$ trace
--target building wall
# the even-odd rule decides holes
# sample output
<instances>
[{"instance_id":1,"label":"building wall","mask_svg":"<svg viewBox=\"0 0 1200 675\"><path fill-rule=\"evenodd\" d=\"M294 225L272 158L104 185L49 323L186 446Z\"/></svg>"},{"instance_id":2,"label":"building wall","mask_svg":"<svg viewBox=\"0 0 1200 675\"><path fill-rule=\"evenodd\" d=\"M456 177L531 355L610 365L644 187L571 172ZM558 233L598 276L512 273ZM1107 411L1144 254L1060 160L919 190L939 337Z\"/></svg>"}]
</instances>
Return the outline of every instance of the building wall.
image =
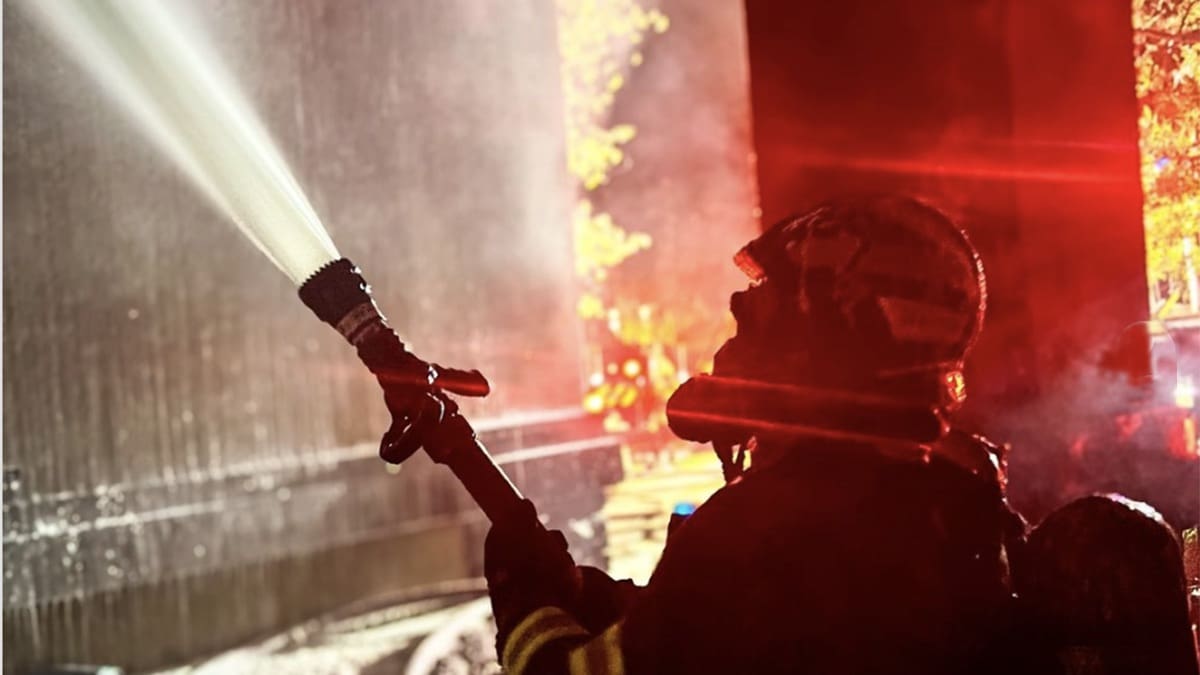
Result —
<instances>
[{"instance_id":1,"label":"building wall","mask_svg":"<svg viewBox=\"0 0 1200 675\"><path fill-rule=\"evenodd\" d=\"M378 387L339 336L308 313L291 285L141 137L84 75L7 1L4 6L4 273L5 668L55 661L107 660L139 669L217 648L358 596L476 572L478 551L466 545L459 520L471 509L450 476L421 459L391 477L371 455L388 421ZM415 351L434 361L483 370L495 393L465 407L475 421L578 406L580 341L574 303L571 232L553 5L535 2L283 0L251 3L217 0L189 7L281 148L342 253L362 266L383 309Z\"/></svg>"}]
</instances>

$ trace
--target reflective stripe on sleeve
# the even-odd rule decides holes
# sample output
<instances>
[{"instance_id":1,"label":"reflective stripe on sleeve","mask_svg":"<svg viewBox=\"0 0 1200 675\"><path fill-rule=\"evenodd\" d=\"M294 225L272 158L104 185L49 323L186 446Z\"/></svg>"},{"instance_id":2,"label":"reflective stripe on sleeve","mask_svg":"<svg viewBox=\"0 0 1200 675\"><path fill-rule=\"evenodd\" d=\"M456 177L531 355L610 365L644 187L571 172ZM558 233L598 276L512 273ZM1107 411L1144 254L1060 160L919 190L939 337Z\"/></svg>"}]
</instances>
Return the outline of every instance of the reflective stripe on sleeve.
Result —
<instances>
[{"instance_id":1,"label":"reflective stripe on sleeve","mask_svg":"<svg viewBox=\"0 0 1200 675\"><path fill-rule=\"evenodd\" d=\"M521 675L537 652L552 641L570 637L582 637L590 634L567 613L558 607L543 607L533 612L518 624L507 640L503 650L501 662L505 673L509 675Z\"/></svg>"},{"instance_id":2,"label":"reflective stripe on sleeve","mask_svg":"<svg viewBox=\"0 0 1200 675\"><path fill-rule=\"evenodd\" d=\"M569 657L570 675L624 675L625 670L621 646L621 628L622 624L619 622L608 628L604 633L571 652Z\"/></svg>"}]
</instances>

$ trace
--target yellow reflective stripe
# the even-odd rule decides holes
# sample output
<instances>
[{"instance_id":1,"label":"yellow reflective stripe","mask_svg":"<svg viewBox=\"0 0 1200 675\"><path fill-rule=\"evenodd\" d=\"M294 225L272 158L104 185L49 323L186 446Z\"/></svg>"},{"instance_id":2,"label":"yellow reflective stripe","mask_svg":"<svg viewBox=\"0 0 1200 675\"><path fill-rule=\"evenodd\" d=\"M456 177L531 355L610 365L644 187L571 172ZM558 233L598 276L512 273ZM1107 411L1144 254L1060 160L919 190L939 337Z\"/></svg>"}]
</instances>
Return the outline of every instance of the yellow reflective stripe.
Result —
<instances>
[{"instance_id":1,"label":"yellow reflective stripe","mask_svg":"<svg viewBox=\"0 0 1200 675\"><path fill-rule=\"evenodd\" d=\"M599 636L571 652L569 658L570 675L624 675L625 670L621 648L621 623L616 623Z\"/></svg>"},{"instance_id":2,"label":"yellow reflective stripe","mask_svg":"<svg viewBox=\"0 0 1200 675\"><path fill-rule=\"evenodd\" d=\"M529 640L526 646L519 651L513 661L505 665L504 672L510 675L521 675L535 655L546 645L556 640L573 637L585 637L589 635L585 629L577 626L560 626L540 632Z\"/></svg>"},{"instance_id":3,"label":"yellow reflective stripe","mask_svg":"<svg viewBox=\"0 0 1200 675\"><path fill-rule=\"evenodd\" d=\"M543 607L532 613L520 622L509 637L504 647L501 662L505 672L511 675L520 675L537 652L547 644L555 640L568 637L587 636L588 634L566 611L556 607Z\"/></svg>"},{"instance_id":4,"label":"yellow reflective stripe","mask_svg":"<svg viewBox=\"0 0 1200 675\"><path fill-rule=\"evenodd\" d=\"M502 663L509 663L517 645L522 644L527 638L531 631L538 630L539 626L548 622L553 623L561 622L562 617L570 618L565 611L557 607L547 606L538 609L526 616L514 629L507 639L501 658Z\"/></svg>"},{"instance_id":5,"label":"yellow reflective stripe","mask_svg":"<svg viewBox=\"0 0 1200 675\"><path fill-rule=\"evenodd\" d=\"M569 657L569 675L591 675L592 670L589 663L589 657L592 651L592 644L600 639L599 636L586 644L570 652Z\"/></svg>"}]
</instances>

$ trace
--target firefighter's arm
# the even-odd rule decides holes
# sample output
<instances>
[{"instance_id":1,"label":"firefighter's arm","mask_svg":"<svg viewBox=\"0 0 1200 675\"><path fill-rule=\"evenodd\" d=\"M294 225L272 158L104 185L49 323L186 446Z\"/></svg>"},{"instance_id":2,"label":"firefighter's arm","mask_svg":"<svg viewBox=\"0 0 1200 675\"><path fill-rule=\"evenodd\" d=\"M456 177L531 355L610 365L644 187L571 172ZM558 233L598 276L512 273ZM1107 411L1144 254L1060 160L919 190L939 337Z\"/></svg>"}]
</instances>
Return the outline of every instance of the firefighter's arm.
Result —
<instances>
[{"instance_id":1,"label":"firefighter's arm","mask_svg":"<svg viewBox=\"0 0 1200 675\"><path fill-rule=\"evenodd\" d=\"M632 607L629 615L598 632L590 632L570 614L556 607L543 607L527 615L511 632L502 644L500 658L504 673L508 675L622 675L660 672L660 663L673 661L672 655L681 656L676 650L682 648L665 620L676 607L659 605L656 599L644 594Z\"/></svg>"},{"instance_id":2,"label":"firefighter's arm","mask_svg":"<svg viewBox=\"0 0 1200 675\"><path fill-rule=\"evenodd\" d=\"M520 512L492 526L484 546L484 570L497 628L496 651L506 674L520 675L569 673L568 652L593 638L593 634L616 619L622 586L595 569L577 568L568 551L562 532L546 530L540 523L532 502L525 501ZM588 614L588 603L596 610Z\"/></svg>"},{"instance_id":3,"label":"firefighter's arm","mask_svg":"<svg viewBox=\"0 0 1200 675\"><path fill-rule=\"evenodd\" d=\"M569 614L557 607L543 607L531 613L515 627L502 646L499 659L506 675L622 675L626 673L621 642L622 622L615 623L598 635L591 634Z\"/></svg>"},{"instance_id":4,"label":"firefighter's arm","mask_svg":"<svg viewBox=\"0 0 1200 675\"><path fill-rule=\"evenodd\" d=\"M527 675L556 675L563 674L614 675L625 672L621 641L622 621L620 614L635 598L640 588L627 581L614 581L602 572L593 568L580 568L583 591L577 596L571 613L558 606L543 606L525 615L499 642L499 657L505 673Z\"/></svg>"},{"instance_id":5,"label":"firefighter's arm","mask_svg":"<svg viewBox=\"0 0 1200 675\"><path fill-rule=\"evenodd\" d=\"M513 548L490 534L487 549L490 588L498 627L498 653L505 673L512 675L612 675L657 673L667 665L690 662L686 651L702 655L712 654L714 645L696 644L695 638L721 623L716 617L732 616L724 601L728 571L735 568L737 552L711 546L711 534L702 527L692 537L674 536L648 586L643 589L626 582L613 581L600 571L570 566L573 589L569 594L553 590L565 576L565 545L553 554L550 536L518 548L525 551L540 547L546 559L557 559L562 567L554 572L523 557L511 558ZM617 602L620 616L614 624L603 612L593 612L598 603L579 603L579 599L600 596ZM495 575L500 567L511 568L515 573Z\"/></svg>"},{"instance_id":6,"label":"firefighter's arm","mask_svg":"<svg viewBox=\"0 0 1200 675\"><path fill-rule=\"evenodd\" d=\"M639 589L628 581L614 581L600 570L576 566L568 552L565 539L559 531L547 531L538 521L533 505L527 501L521 513L493 527L485 543L485 567L497 628L497 653L505 672L511 675L552 674L575 672L609 673L621 670L578 670L588 664L588 654L594 664L596 650L614 644L620 628L609 629L620 617Z\"/></svg>"}]
</instances>

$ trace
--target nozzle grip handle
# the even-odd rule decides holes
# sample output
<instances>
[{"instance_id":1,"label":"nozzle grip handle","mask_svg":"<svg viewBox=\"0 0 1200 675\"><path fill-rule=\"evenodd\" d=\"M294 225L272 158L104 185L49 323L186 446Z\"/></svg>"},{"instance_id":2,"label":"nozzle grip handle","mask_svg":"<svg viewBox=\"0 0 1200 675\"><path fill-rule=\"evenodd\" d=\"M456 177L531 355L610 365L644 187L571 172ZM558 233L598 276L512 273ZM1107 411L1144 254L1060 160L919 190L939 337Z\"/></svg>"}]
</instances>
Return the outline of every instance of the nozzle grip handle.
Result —
<instances>
[{"instance_id":1,"label":"nozzle grip handle","mask_svg":"<svg viewBox=\"0 0 1200 675\"><path fill-rule=\"evenodd\" d=\"M436 364L431 364L436 374L435 385L440 388L453 394L476 397L484 397L490 393L490 385L486 378L476 369L464 370L449 368Z\"/></svg>"}]
</instances>

